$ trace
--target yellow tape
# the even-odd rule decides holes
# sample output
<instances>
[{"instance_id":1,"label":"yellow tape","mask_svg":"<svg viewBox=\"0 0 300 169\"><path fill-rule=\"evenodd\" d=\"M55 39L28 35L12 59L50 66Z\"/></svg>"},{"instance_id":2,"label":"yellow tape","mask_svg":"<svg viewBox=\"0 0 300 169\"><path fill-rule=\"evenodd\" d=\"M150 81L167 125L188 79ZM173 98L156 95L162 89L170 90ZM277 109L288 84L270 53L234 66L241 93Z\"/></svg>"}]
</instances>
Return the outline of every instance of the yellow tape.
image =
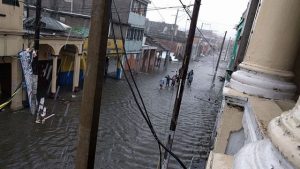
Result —
<instances>
[{"instance_id":1,"label":"yellow tape","mask_svg":"<svg viewBox=\"0 0 300 169\"><path fill-rule=\"evenodd\" d=\"M6 106L12 101L14 97L18 92L21 88L21 84L20 87L14 92L9 100L1 104L0 105L0 110L4 108Z\"/></svg>"}]
</instances>

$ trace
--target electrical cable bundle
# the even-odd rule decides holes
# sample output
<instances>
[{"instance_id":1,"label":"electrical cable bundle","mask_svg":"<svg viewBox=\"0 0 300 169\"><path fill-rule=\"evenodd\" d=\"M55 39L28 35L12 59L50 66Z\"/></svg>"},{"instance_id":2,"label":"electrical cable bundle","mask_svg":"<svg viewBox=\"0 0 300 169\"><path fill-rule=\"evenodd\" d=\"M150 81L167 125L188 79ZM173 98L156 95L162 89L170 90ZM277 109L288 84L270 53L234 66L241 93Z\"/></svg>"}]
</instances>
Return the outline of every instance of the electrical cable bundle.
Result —
<instances>
[{"instance_id":1,"label":"electrical cable bundle","mask_svg":"<svg viewBox=\"0 0 300 169\"><path fill-rule=\"evenodd\" d=\"M131 69L130 65L128 61L125 45L123 45L123 47L125 58L131 78L137 93L140 100L140 102L138 101L136 94L128 78L121 60L119 59L120 64L122 69L124 72L124 76L128 84L134 99L142 116L145 120L153 136L157 142L159 147L160 156L159 161L159 168L161 168L161 155L162 157L161 146L166 151L178 161L182 168L187 169L187 168L181 160L171 151L166 147L158 137L155 131L151 121L149 115L138 87L137 85ZM125 40L121 25L121 21L120 16L116 7L115 1L113 0L112 0L114 8L116 9L116 12L117 16L122 40L123 44L125 44ZM114 29L114 27L112 27L112 33L116 50L117 55L119 55L119 53L116 40ZM112 20L112 12L110 15L110 19ZM141 107L140 103L141 101L142 106L143 107Z\"/></svg>"}]
</instances>

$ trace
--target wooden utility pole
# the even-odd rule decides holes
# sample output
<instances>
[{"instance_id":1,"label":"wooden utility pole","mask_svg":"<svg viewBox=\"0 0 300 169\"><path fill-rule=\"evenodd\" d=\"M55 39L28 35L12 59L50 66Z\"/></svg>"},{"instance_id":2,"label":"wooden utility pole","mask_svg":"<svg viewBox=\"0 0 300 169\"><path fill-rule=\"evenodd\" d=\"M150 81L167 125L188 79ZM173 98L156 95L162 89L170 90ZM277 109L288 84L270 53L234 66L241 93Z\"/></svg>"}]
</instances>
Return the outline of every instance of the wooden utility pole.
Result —
<instances>
[{"instance_id":1,"label":"wooden utility pole","mask_svg":"<svg viewBox=\"0 0 300 169\"><path fill-rule=\"evenodd\" d=\"M197 21L200 8L201 0L195 0L190 26L188 37L187 39L185 53L182 65L182 75L180 78L179 85L176 94L175 102L173 110L172 118L171 120L170 127L167 144L166 147L170 150L172 149L172 145L176 128L182 99L183 95L186 78L187 76L188 68L191 56L191 52L192 50L194 37L197 24ZM167 169L170 155L167 151L165 151L162 165L162 169Z\"/></svg>"},{"instance_id":2,"label":"wooden utility pole","mask_svg":"<svg viewBox=\"0 0 300 169\"><path fill-rule=\"evenodd\" d=\"M225 39L226 39L227 31L226 31L223 39L220 51L217 62L215 69L213 78L212 83L211 89L212 88L213 88L215 84L215 80L217 72L219 65L220 60L222 53L224 45Z\"/></svg>"},{"instance_id":3,"label":"wooden utility pole","mask_svg":"<svg viewBox=\"0 0 300 169\"><path fill-rule=\"evenodd\" d=\"M248 11L247 17L245 23L244 29L242 34L241 39L239 43L239 46L237 54L236 63L235 61L236 65L233 67L237 67L237 64L241 63L243 61L246 50L248 45L248 41L251 33L251 31L255 17L260 0L251 0Z\"/></svg>"},{"instance_id":4,"label":"wooden utility pole","mask_svg":"<svg viewBox=\"0 0 300 169\"><path fill-rule=\"evenodd\" d=\"M37 53L36 52L36 57L33 58L33 74L37 75L38 73L38 54L39 46L40 34L41 20L40 22L41 18L41 0L37 0L36 3L36 8L35 25L35 29L34 44L34 48Z\"/></svg>"},{"instance_id":5,"label":"wooden utility pole","mask_svg":"<svg viewBox=\"0 0 300 169\"><path fill-rule=\"evenodd\" d=\"M32 78L32 95L30 99L31 99L31 113L34 114L36 113L37 107L37 103L38 97L37 99L38 83L38 60L39 44L40 36L41 18L41 0L37 0L36 3L36 9L35 24L35 28L34 45L34 49L36 53L34 55L33 53L32 70L33 75ZM28 5L27 7L29 8Z\"/></svg>"},{"instance_id":6,"label":"wooden utility pole","mask_svg":"<svg viewBox=\"0 0 300 169\"><path fill-rule=\"evenodd\" d=\"M198 43L197 41L196 50L196 57L198 57L199 53L199 47L201 42L200 37L200 33L199 31ZM204 24L205 23L202 23L201 26L200 30L201 32Z\"/></svg>"},{"instance_id":7,"label":"wooden utility pole","mask_svg":"<svg viewBox=\"0 0 300 169\"><path fill-rule=\"evenodd\" d=\"M169 57L171 54L173 44L174 40L175 33L175 29L177 22L178 14L179 10L178 8L176 14L174 24L172 27L171 43L171 48L169 52L167 52L164 65L166 70L167 66L168 68L168 63L170 58Z\"/></svg>"},{"instance_id":8,"label":"wooden utility pole","mask_svg":"<svg viewBox=\"0 0 300 169\"><path fill-rule=\"evenodd\" d=\"M88 62L84 85L83 94L81 104L80 115L79 138L77 146L76 161L76 169L90 169L94 168L95 155L96 149L98 128L99 124L100 113L101 99L104 76L105 58L106 54L108 33L109 26L109 22L111 7L111 0L93 0L91 20L91 25L89 37L88 42L88 55L87 62Z\"/></svg>"}]
</instances>

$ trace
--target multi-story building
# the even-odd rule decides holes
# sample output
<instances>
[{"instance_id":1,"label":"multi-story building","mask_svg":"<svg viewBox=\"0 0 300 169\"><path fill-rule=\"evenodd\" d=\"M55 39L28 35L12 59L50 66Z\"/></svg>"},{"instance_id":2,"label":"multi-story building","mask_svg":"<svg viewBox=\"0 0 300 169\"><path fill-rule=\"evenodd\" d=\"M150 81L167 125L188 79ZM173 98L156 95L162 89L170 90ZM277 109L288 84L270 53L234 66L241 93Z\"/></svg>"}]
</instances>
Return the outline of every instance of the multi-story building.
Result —
<instances>
[{"instance_id":1,"label":"multi-story building","mask_svg":"<svg viewBox=\"0 0 300 169\"><path fill-rule=\"evenodd\" d=\"M65 69L72 72L71 83L74 92L79 86L79 81L82 47L83 40L81 37L71 36L68 31L70 27L49 17L42 17L41 24L40 48L38 53L39 63L39 80L40 86L49 89L49 93L55 94L57 89L57 76L59 76L58 71L60 66L62 70ZM0 58L1 70L0 74L1 102L9 100L9 98L16 90L22 82L22 69L18 57L18 53L27 48L33 48L34 22L34 18L29 18L24 21L25 25L25 29L23 29L23 2L5 0L0 3ZM26 100L26 92L21 89L14 96L11 103L11 109L18 109L22 107L22 99ZM65 60L71 60L72 64L67 66L60 64Z\"/></svg>"},{"instance_id":2,"label":"multi-story building","mask_svg":"<svg viewBox=\"0 0 300 169\"><path fill-rule=\"evenodd\" d=\"M142 45L144 33L146 17L147 6L150 1L148 0L116 0L116 7L120 15L121 23L123 26L123 33L125 40L125 48L128 55L127 55L131 68L136 71L139 71L142 60ZM120 23L118 22L118 18L117 13L113 5L112 10L113 16L112 14L113 21L112 25L114 26L117 38L121 38L119 31ZM117 72L116 76L118 79L121 78L122 73L120 65L116 64L117 66ZM120 59L124 64L124 56L120 56L114 59L117 63Z\"/></svg>"},{"instance_id":3,"label":"multi-story building","mask_svg":"<svg viewBox=\"0 0 300 169\"><path fill-rule=\"evenodd\" d=\"M17 88L22 81L21 70L19 62L17 57L17 53L23 48L23 35L24 35L22 22L23 18L23 4L17 1L3 0L0 4L0 99L1 103L5 102ZM22 105L22 91L17 93L13 100L11 104L11 109L19 109Z\"/></svg>"},{"instance_id":4,"label":"multi-story building","mask_svg":"<svg viewBox=\"0 0 300 169\"><path fill-rule=\"evenodd\" d=\"M112 19L110 24L109 43L113 43L112 38L113 38L111 29L115 28L114 29L115 35L118 40L118 44L123 45L121 43L122 39L121 34L120 27L122 28L122 32L125 39L125 49L128 54L128 58L133 69L138 71L139 65L142 50L142 42L144 31L147 7L149 0L114 0L116 7L114 7L114 3L112 3ZM92 0L67 0L63 1L53 0L42 0L43 14L45 16L49 16L72 27L71 32L78 33L87 38L89 29L90 21L90 16L92 5ZM119 61L124 62L124 56L117 56L112 48L108 50L109 63L108 74L115 73L115 77L119 79L122 74L121 67ZM35 0L28 0L28 5L25 5L25 10L26 15L33 16L35 15L35 5L34 7ZM120 21L119 23L118 13L120 17ZM107 45L113 47L115 45Z\"/></svg>"}]
</instances>

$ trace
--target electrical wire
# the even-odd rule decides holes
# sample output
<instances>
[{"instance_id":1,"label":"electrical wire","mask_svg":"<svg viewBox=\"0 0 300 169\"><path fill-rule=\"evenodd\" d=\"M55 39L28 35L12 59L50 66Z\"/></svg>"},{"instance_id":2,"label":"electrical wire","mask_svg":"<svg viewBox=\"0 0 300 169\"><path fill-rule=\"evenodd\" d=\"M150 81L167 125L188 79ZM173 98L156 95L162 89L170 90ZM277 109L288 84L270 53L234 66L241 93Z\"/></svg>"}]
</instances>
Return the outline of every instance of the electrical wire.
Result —
<instances>
[{"instance_id":1,"label":"electrical wire","mask_svg":"<svg viewBox=\"0 0 300 169\"><path fill-rule=\"evenodd\" d=\"M187 4L186 6L182 1L183 0L179 0L180 4L181 2L182 7L185 11L191 20L192 18L192 17L190 13L192 12L188 9L190 8L187 8ZM200 30L197 26L196 28L203 38L210 46L214 51L216 50L206 37L204 35L201 30L201 28Z\"/></svg>"},{"instance_id":2,"label":"electrical wire","mask_svg":"<svg viewBox=\"0 0 300 169\"><path fill-rule=\"evenodd\" d=\"M165 20L165 19L159 11L157 11L160 16L163 20L164 22ZM156 9L156 7L153 1L152 0L152 4Z\"/></svg>"},{"instance_id":3,"label":"electrical wire","mask_svg":"<svg viewBox=\"0 0 300 169\"><path fill-rule=\"evenodd\" d=\"M124 72L124 76L126 80L133 95L135 101L143 117L147 123L149 128L152 134L159 145L160 155L160 160L159 164L161 169L161 147L165 149L168 153L175 158L184 169L188 169L187 168L179 158L162 143L158 137L154 129L149 116L142 97L139 90L134 77L132 73L130 65L128 61L126 50L124 45L123 46L123 47L125 54L125 58L130 74L131 77L142 104L145 112L144 113L136 97L135 93L127 76L123 65L121 61L119 59L120 63L120 64ZM125 37L124 39L122 28L120 24L119 25L122 39L123 45L124 43L125 45ZM118 53L118 49L116 41L115 34L114 36L114 41L116 49L117 54ZM116 9L117 16L118 18L118 22L121 23L120 15ZM114 7L117 8L114 0L112 0L113 2ZM114 27L112 30L114 34Z\"/></svg>"}]
</instances>

